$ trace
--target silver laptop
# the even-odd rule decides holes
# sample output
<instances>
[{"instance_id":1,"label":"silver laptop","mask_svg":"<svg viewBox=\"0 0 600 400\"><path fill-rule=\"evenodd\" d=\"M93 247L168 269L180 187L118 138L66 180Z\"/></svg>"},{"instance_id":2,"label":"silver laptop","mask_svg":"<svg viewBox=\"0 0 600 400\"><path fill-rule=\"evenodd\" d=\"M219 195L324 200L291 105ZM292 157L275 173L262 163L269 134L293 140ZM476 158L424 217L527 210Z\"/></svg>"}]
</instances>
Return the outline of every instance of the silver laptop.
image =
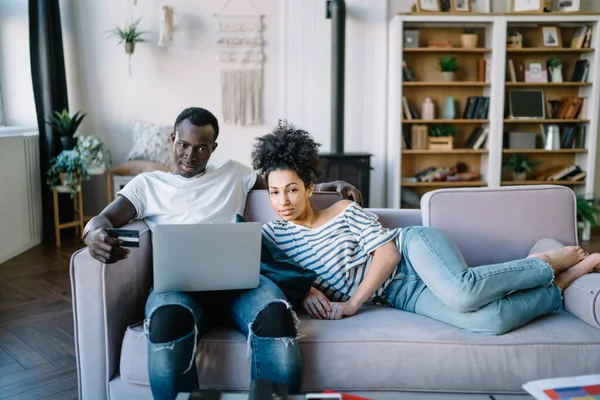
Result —
<instances>
[{"instance_id":1,"label":"silver laptop","mask_svg":"<svg viewBox=\"0 0 600 400\"><path fill-rule=\"evenodd\" d=\"M152 232L154 283L154 290L159 293L166 292L212 291L219 290L248 289L258 287L260 274L261 230L261 224L257 222L247 222L245 223L223 223L215 224L155 225Z\"/></svg>"}]
</instances>

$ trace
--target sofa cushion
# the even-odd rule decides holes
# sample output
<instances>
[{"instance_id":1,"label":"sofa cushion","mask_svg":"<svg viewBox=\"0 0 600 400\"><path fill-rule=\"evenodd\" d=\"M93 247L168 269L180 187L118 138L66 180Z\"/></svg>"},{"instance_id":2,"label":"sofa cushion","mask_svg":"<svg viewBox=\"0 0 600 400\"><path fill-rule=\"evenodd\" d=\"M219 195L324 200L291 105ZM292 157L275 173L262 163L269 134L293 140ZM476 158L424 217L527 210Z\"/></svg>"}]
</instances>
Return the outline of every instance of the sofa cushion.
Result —
<instances>
[{"instance_id":1,"label":"sofa cushion","mask_svg":"<svg viewBox=\"0 0 600 400\"><path fill-rule=\"evenodd\" d=\"M398 390L501 393L522 392L522 384L530 380L554 377L597 373L600 369L600 335L598 330L564 311L540 318L522 328L500 336L479 335L424 317L394 309L370 306L365 308L354 317L336 321L313 320L301 314L300 332L306 336L300 339L304 369L303 390L316 390L332 388L343 390ZM245 340L241 333L222 329L210 332L202 338L198 347L197 363L200 381L226 390L243 390L248 388L250 369ZM148 384L147 363L147 341L139 325L128 329L124 339L121 360L121 379L130 383Z\"/></svg>"}]
</instances>

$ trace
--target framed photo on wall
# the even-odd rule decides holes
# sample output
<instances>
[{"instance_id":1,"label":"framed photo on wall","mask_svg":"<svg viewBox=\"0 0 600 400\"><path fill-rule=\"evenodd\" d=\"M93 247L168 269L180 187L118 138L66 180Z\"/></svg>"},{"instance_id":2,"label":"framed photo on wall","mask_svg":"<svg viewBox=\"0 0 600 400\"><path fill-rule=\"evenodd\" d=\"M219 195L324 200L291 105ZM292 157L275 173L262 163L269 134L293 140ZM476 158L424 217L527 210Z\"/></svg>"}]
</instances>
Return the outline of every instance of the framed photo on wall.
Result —
<instances>
[{"instance_id":1,"label":"framed photo on wall","mask_svg":"<svg viewBox=\"0 0 600 400\"><path fill-rule=\"evenodd\" d=\"M541 39L543 47L562 47L562 39L560 30L559 26L540 26Z\"/></svg>"},{"instance_id":2,"label":"framed photo on wall","mask_svg":"<svg viewBox=\"0 0 600 400\"><path fill-rule=\"evenodd\" d=\"M558 10L561 12L579 12L580 10L580 0L558 0Z\"/></svg>"},{"instance_id":3,"label":"framed photo on wall","mask_svg":"<svg viewBox=\"0 0 600 400\"><path fill-rule=\"evenodd\" d=\"M451 0L452 12L471 12L470 1L471 0Z\"/></svg>"},{"instance_id":4,"label":"framed photo on wall","mask_svg":"<svg viewBox=\"0 0 600 400\"><path fill-rule=\"evenodd\" d=\"M438 0L416 0L416 6L417 12L441 12L440 1Z\"/></svg>"},{"instance_id":5,"label":"framed photo on wall","mask_svg":"<svg viewBox=\"0 0 600 400\"><path fill-rule=\"evenodd\" d=\"M545 1L543 0L511 0L511 5L510 12L516 12L543 13Z\"/></svg>"}]
</instances>

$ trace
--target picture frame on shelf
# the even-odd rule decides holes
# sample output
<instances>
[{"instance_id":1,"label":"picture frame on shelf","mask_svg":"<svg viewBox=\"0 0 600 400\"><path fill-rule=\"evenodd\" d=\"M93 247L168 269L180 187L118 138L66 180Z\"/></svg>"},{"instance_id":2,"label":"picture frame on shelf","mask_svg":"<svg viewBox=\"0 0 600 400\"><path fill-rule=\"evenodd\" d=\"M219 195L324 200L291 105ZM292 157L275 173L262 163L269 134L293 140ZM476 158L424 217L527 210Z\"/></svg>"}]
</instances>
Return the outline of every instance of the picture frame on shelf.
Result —
<instances>
[{"instance_id":1,"label":"picture frame on shelf","mask_svg":"<svg viewBox=\"0 0 600 400\"><path fill-rule=\"evenodd\" d=\"M562 37L560 27L556 25L550 25L548 26L540 26L539 28L542 47L553 47L562 48Z\"/></svg>"},{"instance_id":2,"label":"picture frame on shelf","mask_svg":"<svg viewBox=\"0 0 600 400\"><path fill-rule=\"evenodd\" d=\"M545 1L543 0L511 0L510 12L517 13L543 13L544 9Z\"/></svg>"},{"instance_id":3,"label":"picture frame on shelf","mask_svg":"<svg viewBox=\"0 0 600 400\"><path fill-rule=\"evenodd\" d=\"M557 3L558 11L563 12L579 12L580 10L580 0L558 0L558 5Z\"/></svg>"},{"instance_id":4,"label":"picture frame on shelf","mask_svg":"<svg viewBox=\"0 0 600 400\"><path fill-rule=\"evenodd\" d=\"M451 0L440 0L441 10L443 12L450 12L451 10Z\"/></svg>"},{"instance_id":5,"label":"picture frame on shelf","mask_svg":"<svg viewBox=\"0 0 600 400\"><path fill-rule=\"evenodd\" d=\"M440 0L416 0L415 4L417 12L441 12Z\"/></svg>"},{"instance_id":6,"label":"picture frame on shelf","mask_svg":"<svg viewBox=\"0 0 600 400\"><path fill-rule=\"evenodd\" d=\"M548 74L546 64L543 60L526 60L525 63L525 70L524 77L525 82L532 83L548 83Z\"/></svg>"},{"instance_id":7,"label":"picture frame on shelf","mask_svg":"<svg viewBox=\"0 0 600 400\"><path fill-rule=\"evenodd\" d=\"M451 6L452 12L458 13L471 12L471 1L469 0L451 0Z\"/></svg>"}]
</instances>

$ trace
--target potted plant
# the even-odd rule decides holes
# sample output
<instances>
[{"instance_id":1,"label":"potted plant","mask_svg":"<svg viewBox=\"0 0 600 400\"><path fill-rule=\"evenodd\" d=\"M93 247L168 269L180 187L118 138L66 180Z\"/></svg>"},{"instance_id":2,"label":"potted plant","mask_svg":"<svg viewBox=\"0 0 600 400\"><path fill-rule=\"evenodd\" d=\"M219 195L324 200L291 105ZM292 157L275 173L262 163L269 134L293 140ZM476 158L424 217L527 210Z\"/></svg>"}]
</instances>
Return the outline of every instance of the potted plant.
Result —
<instances>
[{"instance_id":1,"label":"potted plant","mask_svg":"<svg viewBox=\"0 0 600 400\"><path fill-rule=\"evenodd\" d=\"M551 78L552 82L556 83L560 83L563 82L562 67L562 62L561 58L555 57L551 59L550 59L548 63L548 66L550 70Z\"/></svg>"},{"instance_id":2,"label":"potted plant","mask_svg":"<svg viewBox=\"0 0 600 400\"><path fill-rule=\"evenodd\" d=\"M598 227L598 218L600 215L600 210L598 206L600 199L592 196L577 196L577 214L578 236L584 241L589 241L591 236L591 228Z\"/></svg>"},{"instance_id":3,"label":"potted plant","mask_svg":"<svg viewBox=\"0 0 600 400\"><path fill-rule=\"evenodd\" d=\"M442 80L447 82L454 81L454 76L456 71L460 70L460 66L459 62L455 57L447 56L442 56L439 61L439 65L442 72Z\"/></svg>"},{"instance_id":4,"label":"potted plant","mask_svg":"<svg viewBox=\"0 0 600 400\"><path fill-rule=\"evenodd\" d=\"M80 136L78 141L77 150L88 166L88 170L90 174L101 174L108 168L111 166L111 156L103 141L92 135L87 136Z\"/></svg>"},{"instance_id":5,"label":"potted plant","mask_svg":"<svg viewBox=\"0 0 600 400\"><path fill-rule=\"evenodd\" d=\"M453 149L453 143L454 137L456 133L456 127L453 125L443 125L441 126L433 126L430 128L428 142L428 147L430 150L447 151Z\"/></svg>"},{"instance_id":6,"label":"potted plant","mask_svg":"<svg viewBox=\"0 0 600 400\"><path fill-rule=\"evenodd\" d=\"M461 46L464 48L476 48L478 43L478 36L475 28L465 28L464 32L461 36L460 41L461 39Z\"/></svg>"},{"instance_id":7,"label":"potted plant","mask_svg":"<svg viewBox=\"0 0 600 400\"><path fill-rule=\"evenodd\" d=\"M532 168L540 164L539 162L531 162L525 157L517 154L513 154L507 162L507 163L503 165L503 170L512 170L513 174L513 180L518 182L526 180L527 172L531 172Z\"/></svg>"},{"instance_id":8,"label":"potted plant","mask_svg":"<svg viewBox=\"0 0 600 400\"><path fill-rule=\"evenodd\" d=\"M80 110L72 116L70 116L66 108L61 112L55 111L47 122L52 128L58 132L64 150L71 150L77 145L77 140L74 136L78 128L86 114L80 114Z\"/></svg>"},{"instance_id":9,"label":"potted plant","mask_svg":"<svg viewBox=\"0 0 600 400\"><path fill-rule=\"evenodd\" d=\"M135 47L135 42L144 42L147 40L141 36L147 32L138 29L138 26L141 20L141 17L134 22L123 27L116 26L111 32L109 36L114 36L120 39L119 40L118 44L125 42L125 50L126 54L130 55L134 53Z\"/></svg>"},{"instance_id":10,"label":"potted plant","mask_svg":"<svg viewBox=\"0 0 600 400\"><path fill-rule=\"evenodd\" d=\"M50 166L46 174L47 178L46 182L52 189L60 185L66 187L68 192L73 196L78 191L78 187L81 182L90 178L86 161L77 150L67 150L62 152L50 161Z\"/></svg>"}]
</instances>

